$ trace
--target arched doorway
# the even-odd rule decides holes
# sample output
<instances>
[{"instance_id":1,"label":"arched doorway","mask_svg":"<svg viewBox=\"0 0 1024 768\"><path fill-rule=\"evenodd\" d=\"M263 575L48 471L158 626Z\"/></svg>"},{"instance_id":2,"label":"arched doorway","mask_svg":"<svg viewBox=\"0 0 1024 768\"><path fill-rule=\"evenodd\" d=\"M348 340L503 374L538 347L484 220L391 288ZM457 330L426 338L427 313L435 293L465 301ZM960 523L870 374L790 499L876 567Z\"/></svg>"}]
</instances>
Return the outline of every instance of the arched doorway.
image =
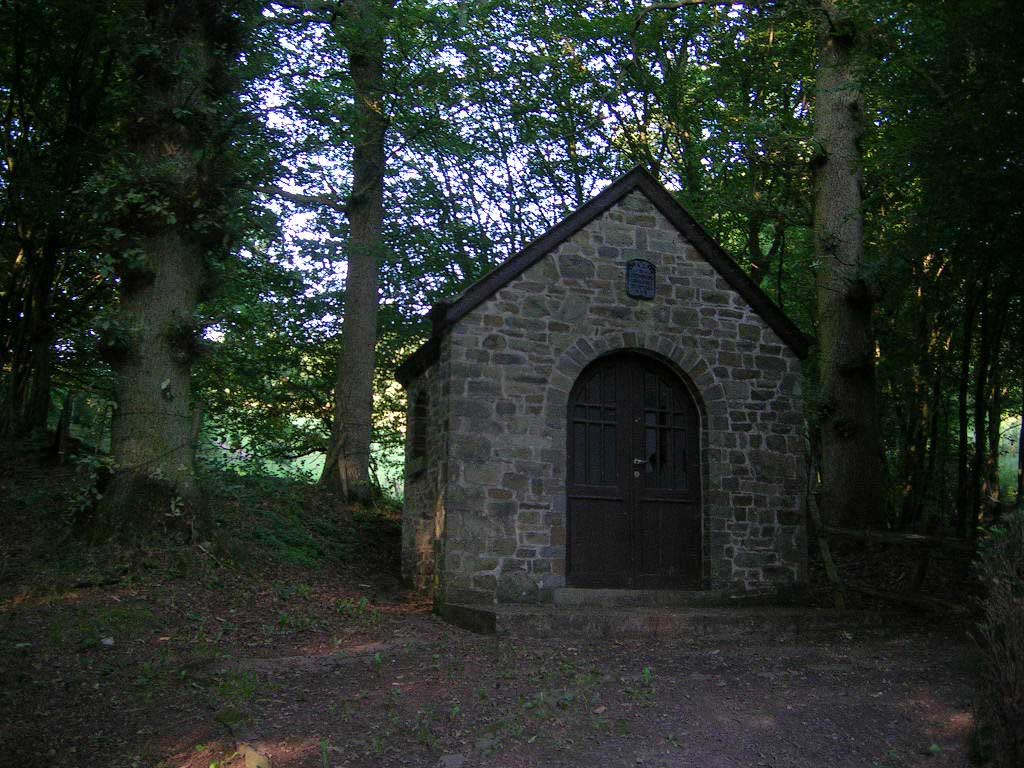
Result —
<instances>
[{"instance_id":1,"label":"arched doorway","mask_svg":"<svg viewBox=\"0 0 1024 768\"><path fill-rule=\"evenodd\" d=\"M570 394L568 411L567 490L567 584L580 587L656 588L694 588L700 585L701 530L700 419L696 403L682 380L669 367L650 356L636 352L622 352L597 359L580 374Z\"/></svg>"}]
</instances>

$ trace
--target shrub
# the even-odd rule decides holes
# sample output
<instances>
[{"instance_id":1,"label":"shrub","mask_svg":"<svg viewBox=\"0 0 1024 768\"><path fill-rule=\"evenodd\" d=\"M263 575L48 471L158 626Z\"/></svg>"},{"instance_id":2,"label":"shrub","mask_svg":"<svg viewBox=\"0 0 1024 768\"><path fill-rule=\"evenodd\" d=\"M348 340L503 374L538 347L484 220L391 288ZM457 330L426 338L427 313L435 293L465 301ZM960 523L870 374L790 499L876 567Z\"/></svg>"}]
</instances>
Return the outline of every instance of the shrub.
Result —
<instances>
[{"instance_id":1,"label":"shrub","mask_svg":"<svg viewBox=\"0 0 1024 768\"><path fill-rule=\"evenodd\" d=\"M985 591L981 606L982 616L978 629L981 657L977 710L979 746L994 765L1004 768L1024 766L1024 641L1024 512L1019 511L1008 516L1000 526L992 529L989 537L980 548L977 569Z\"/></svg>"}]
</instances>

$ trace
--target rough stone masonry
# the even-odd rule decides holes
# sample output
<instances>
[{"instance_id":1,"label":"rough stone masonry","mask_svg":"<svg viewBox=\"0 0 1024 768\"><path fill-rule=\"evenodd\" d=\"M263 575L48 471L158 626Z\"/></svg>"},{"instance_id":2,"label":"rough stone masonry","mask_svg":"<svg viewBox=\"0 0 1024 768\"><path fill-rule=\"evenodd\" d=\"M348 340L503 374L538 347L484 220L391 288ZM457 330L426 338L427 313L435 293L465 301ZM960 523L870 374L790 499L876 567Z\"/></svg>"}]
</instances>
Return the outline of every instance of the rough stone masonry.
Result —
<instances>
[{"instance_id":1,"label":"rough stone masonry","mask_svg":"<svg viewBox=\"0 0 1024 768\"><path fill-rule=\"evenodd\" d=\"M651 176L639 168L615 182L599 196L456 298L435 308L433 337L404 363L397 374L408 392L409 412L402 550L403 572L411 582L443 602L531 602L549 600L552 589L566 585L568 400L576 378L593 361L618 350L640 350L663 362L686 381L700 411L700 468L702 487L700 568L702 588L747 591L792 585L802 579L805 566L805 474L801 363L809 341ZM626 295L625 263L639 257L655 266L654 299L641 301Z\"/></svg>"}]
</instances>

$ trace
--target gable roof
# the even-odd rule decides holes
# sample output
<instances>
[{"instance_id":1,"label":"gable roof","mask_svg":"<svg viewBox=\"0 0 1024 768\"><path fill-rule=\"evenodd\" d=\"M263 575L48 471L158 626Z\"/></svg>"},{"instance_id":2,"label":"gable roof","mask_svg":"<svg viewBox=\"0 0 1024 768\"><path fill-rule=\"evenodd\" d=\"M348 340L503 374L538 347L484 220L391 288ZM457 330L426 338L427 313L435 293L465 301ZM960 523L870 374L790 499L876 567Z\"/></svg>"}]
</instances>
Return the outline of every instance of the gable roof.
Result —
<instances>
[{"instance_id":1,"label":"gable roof","mask_svg":"<svg viewBox=\"0 0 1024 768\"><path fill-rule=\"evenodd\" d=\"M396 377L403 386L434 363L440 350L439 342L446 331L468 313L590 223L635 191L641 191L655 207L718 273L778 335L787 346L801 359L805 358L812 339L801 331L724 250L647 170L638 166L615 181L595 197L471 285L455 298L434 304L429 315L432 326L430 339L398 366Z\"/></svg>"}]
</instances>

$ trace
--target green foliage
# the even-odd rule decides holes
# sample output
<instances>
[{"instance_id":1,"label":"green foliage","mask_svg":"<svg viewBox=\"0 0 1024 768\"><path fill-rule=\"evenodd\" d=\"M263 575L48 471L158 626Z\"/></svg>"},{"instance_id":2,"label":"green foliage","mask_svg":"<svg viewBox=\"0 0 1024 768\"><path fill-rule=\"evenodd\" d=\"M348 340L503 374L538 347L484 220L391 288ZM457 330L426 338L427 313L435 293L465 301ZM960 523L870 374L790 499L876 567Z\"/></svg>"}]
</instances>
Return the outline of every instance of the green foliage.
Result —
<instances>
[{"instance_id":1,"label":"green foliage","mask_svg":"<svg viewBox=\"0 0 1024 768\"><path fill-rule=\"evenodd\" d=\"M218 679L212 691L217 709L215 716L216 720L225 726L232 734L250 720L250 706L258 691L259 681L253 672L230 672Z\"/></svg>"},{"instance_id":2,"label":"green foliage","mask_svg":"<svg viewBox=\"0 0 1024 768\"><path fill-rule=\"evenodd\" d=\"M243 569L266 559L282 564L302 568L320 569L327 566L340 567L354 561L392 563L396 555L399 528L397 520L388 510L349 508L329 494L304 482L268 476L242 476L207 470L202 477L203 487L213 513L213 535L229 560ZM302 597L302 584L278 593Z\"/></svg>"},{"instance_id":3,"label":"green foliage","mask_svg":"<svg viewBox=\"0 0 1024 768\"><path fill-rule=\"evenodd\" d=\"M380 609L371 605L367 597L363 597L357 601L350 599L343 599L338 601L336 607L338 612L343 615L356 621L375 625L380 623L382 616Z\"/></svg>"},{"instance_id":4,"label":"green foliage","mask_svg":"<svg viewBox=\"0 0 1024 768\"><path fill-rule=\"evenodd\" d=\"M310 277L281 258L253 249L234 266L219 295L203 307L209 325L207 351L197 367L197 382L207 413L203 454L216 457L215 444L237 451L244 450L256 471L264 462L304 456L322 450L329 428L334 346L322 317L329 310L324 298L308 297Z\"/></svg>"},{"instance_id":5,"label":"green foliage","mask_svg":"<svg viewBox=\"0 0 1024 768\"><path fill-rule=\"evenodd\" d=\"M242 88L238 99L188 102L161 112L143 111L136 68L155 68L174 82L180 64L156 55L164 45L134 4L31 1L0 6L2 27L16 31L0 41L5 163L0 172L0 389L6 402L0 423L71 393L89 394L72 431L79 440L105 450L112 387L109 365L130 352L134 331L122 318L113 291L126 279L142 279L153 270L134 229L183 228L203 242L205 284L199 316L181 324L177 347L196 360L194 393L204 413L201 460L253 476L273 472L304 478L329 437L338 336L343 320L349 224L342 205L351 191L352 86L345 44L361 32L340 13L344 4L242 5L211 33L226 43L245 37L244 56L218 64L217 75ZM429 333L425 312L433 301L456 294L635 163L649 166L803 329L813 334L816 318L811 200L815 17L804 3L704 5L642 10L643 3L402 1L380 5L388 31L382 109L390 127L375 391L374 462L384 490L399 494L406 399L392 377L395 368ZM890 493L889 525L925 528L949 526L965 474L1000 472L972 466L979 409L998 400L996 419L1020 410L1024 303L1017 272L1024 168L1018 140L1024 61L1006 0L913 2L872 0L855 4L863 92L867 282L875 299L878 394ZM256 512L253 535L288 563L320 564L346 548L287 514ZM217 139L216 153L196 147L202 171L184 194L168 162L142 162L129 151L140 137L138 117L193 140ZM813 356L806 376L812 434L816 422ZM985 487L1007 499L1011 475ZM958 434L962 399L967 437Z\"/></svg>"},{"instance_id":6,"label":"green foliage","mask_svg":"<svg viewBox=\"0 0 1024 768\"><path fill-rule=\"evenodd\" d=\"M296 597L304 600L308 600L312 591L310 585L303 583L291 583L275 584L275 593L278 599L285 602L289 601Z\"/></svg>"},{"instance_id":7,"label":"green foliage","mask_svg":"<svg viewBox=\"0 0 1024 768\"><path fill-rule=\"evenodd\" d=\"M115 644L128 642L153 624L154 616L153 612L149 607L134 605L104 607L98 610L84 607L79 610L66 612L52 621L48 629L48 639L53 645L64 648L69 652L83 651L103 647L102 640L111 638Z\"/></svg>"},{"instance_id":8,"label":"green foliage","mask_svg":"<svg viewBox=\"0 0 1024 768\"><path fill-rule=\"evenodd\" d=\"M636 701L640 702L653 700L655 694L654 683L654 671L649 667L645 666L642 670L639 679L638 684L625 686L624 691L628 697Z\"/></svg>"},{"instance_id":9,"label":"green foliage","mask_svg":"<svg viewBox=\"0 0 1024 768\"><path fill-rule=\"evenodd\" d=\"M95 507L102 495L100 488L101 478L109 473L113 462L108 455L96 452L79 454L73 458L77 478L77 482L72 486L74 494L68 505L69 518L66 522L72 525L88 516Z\"/></svg>"},{"instance_id":10,"label":"green foliage","mask_svg":"<svg viewBox=\"0 0 1024 768\"><path fill-rule=\"evenodd\" d=\"M981 605L982 616L977 628L981 659L977 700L978 728L975 738L976 751L999 768L1008 768L1024 764L1024 736L1019 725L1024 721L1024 512L1018 511L1008 516L999 526L992 529L980 548L976 569L985 592Z\"/></svg>"},{"instance_id":11,"label":"green foliage","mask_svg":"<svg viewBox=\"0 0 1024 768\"><path fill-rule=\"evenodd\" d=\"M91 347L88 330L90 318L112 298L108 260L99 245L106 237L96 201L90 191L122 129L120 114L126 83L126 50L134 31L129 19L117 20L115 4L102 0L41 2L29 1L0 6L0 28L11 31L0 40L0 135L4 160L0 168L0 323L0 431L16 437L43 429L52 380L65 378L65 367L73 367L77 373L89 368L74 361L76 352Z\"/></svg>"}]
</instances>

